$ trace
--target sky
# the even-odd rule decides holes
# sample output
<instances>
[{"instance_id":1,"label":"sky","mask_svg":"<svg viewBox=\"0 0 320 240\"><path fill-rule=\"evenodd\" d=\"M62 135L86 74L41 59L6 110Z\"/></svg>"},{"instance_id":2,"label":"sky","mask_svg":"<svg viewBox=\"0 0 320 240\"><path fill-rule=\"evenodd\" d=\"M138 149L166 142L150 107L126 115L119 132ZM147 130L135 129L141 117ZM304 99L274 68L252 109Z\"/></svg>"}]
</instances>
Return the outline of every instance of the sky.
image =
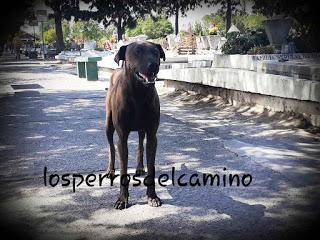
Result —
<instances>
[{"instance_id":1,"label":"sky","mask_svg":"<svg viewBox=\"0 0 320 240\"><path fill-rule=\"evenodd\" d=\"M194 10L186 12L186 16L180 16L179 19L179 29L182 30L188 30L188 28L189 24L194 25L195 22L199 22L202 20L203 16L213 13L217 11L217 8L215 8L212 6L208 8L207 6L202 6L204 7L199 7ZM175 16L171 16L169 19L170 23L171 21L173 28L175 24Z\"/></svg>"},{"instance_id":2,"label":"sky","mask_svg":"<svg viewBox=\"0 0 320 240\"><path fill-rule=\"evenodd\" d=\"M186 14L188 15L184 17L181 17L180 15L179 22L179 29L182 30L188 30L188 26L190 22L191 25L195 25L193 24L198 21L198 22L202 20L203 16L213 13L216 13L220 6L212 6L208 7L205 5L201 6L203 7L199 7L192 11L188 11ZM248 13L251 13L251 9L252 5L249 1L243 0L240 2L246 1L246 9ZM169 19L173 26L174 28L175 20L175 16L171 16Z\"/></svg>"}]
</instances>

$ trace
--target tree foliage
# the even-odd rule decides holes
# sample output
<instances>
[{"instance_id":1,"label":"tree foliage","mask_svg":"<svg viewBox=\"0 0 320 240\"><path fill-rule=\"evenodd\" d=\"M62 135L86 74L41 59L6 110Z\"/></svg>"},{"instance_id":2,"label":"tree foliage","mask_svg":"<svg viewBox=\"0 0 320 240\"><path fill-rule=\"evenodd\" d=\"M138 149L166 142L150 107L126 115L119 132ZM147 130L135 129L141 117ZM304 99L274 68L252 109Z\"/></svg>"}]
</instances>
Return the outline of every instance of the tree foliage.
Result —
<instances>
[{"instance_id":1,"label":"tree foliage","mask_svg":"<svg viewBox=\"0 0 320 240\"><path fill-rule=\"evenodd\" d=\"M216 5L220 4L220 8L219 8L217 13L221 15L225 15L228 7L228 4L229 0L212 0L207 2L212 5ZM232 14L237 14L242 13L241 3L243 3L239 0L230 0Z\"/></svg>"},{"instance_id":2,"label":"tree foliage","mask_svg":"<svg viewBox=\"0 0 320 240\"><path fill-rule=\"evenodd\" d=\"M1 31L0 38L0 46L6 42L8 38L12 38L15 33L19 32L20 28L25 22L25 20L32 17L32 8L34 1L30 0L9 0L11 1L6 1L3 5L0 10L1 11L0 16L0 27Z\"/></svg>"},{"instance_id":3,"label":"tree foliage","mask_svg":"<svg viewBox=\"0 0 320 240\"><path fill-rule=\"evenodd\" d=\"M49 17L54 18L55 22L56 39L57 47L57 52L61 52L65 48L64 41L62 25L62 20L65 19L70 20L72 15L76 15L76 14L79 10L79 0L45 0L45 4L53 10L53 14L50 14Z\"/></svg>"},{"instance_id":4,"label":"tree foliage","mask_svg":"<svg viewBox=\"0 0 320 240\"><path fill-rule=\"evenodd\" d=\"M131 29L128 28L126 31L129 37L130 36L135 36L143 34L144 35L151 39L163 38L167 36L169 34L173 33L173 28L171 24L166 18L162 17L152 18L150 16L144 19L140 18L137 20L137 24L135 28Z\"/></svg>"},{"instance_id":5,"label":"tree foliage","mask_svg":"<svg viewBox=\"0 0 320 240\"><path fill-rule=\"evenodd\" d=\"M50 32L55 31L55 23L54 19L48 19L48 21L44 22L43 27L44 34L44 38L46 39L45 35L48 34L53 34ZM70 22L66 20L63 20L62 23L63 39L65 43L67 39L71 37L71 31ZM52 42L50 40L50 44L51 43L56 41L56 34L54 34L55 38ZM51 39L50 36L49 39Z\"/></svg>"},{"instance_id":6,"label":"tree foliage","mask_svg":"<svg viewBox=\"0 0 320 240\"><path fill-rule=\"evenodd\" d=\"M104 37L107 34L105 30L100 26L98 22L91 19L88 21L76 21L70 30L71 30L70 37L73 38L78 41L87 40L97 40L97 41Z\"/></svg>"},{"instance_id":7,"label":"tree foliage","mask_svg":"<svg viewBox=\"0 0 320 240\"><path fill-rule=\"evenodd\" d=\"M49 19L45 22L43 24L43 30L44 32L49 30L50 29L54 29L55 27L55 23L53 18Z\"/></svg>"},{"instance_id":8,"label":"tree foliage","mask_svg":"<svg viewBox=\"0 0 320 240\"><path fill-rule=\"evenodd\" d=\"M263 28L263 21L267 19L264 15L260 14L243 14L239 12L232 18L232 23L242 32L246 31L247 30L258 30L262 28ZM226 20L224 16L218 13L216 14L205 15L202 19L203 23L202 27L203 29L204 35L208 35L208 30L211 24L214 23L218 27L218 31L223 35L224 31L226 28Z\"/></svg>"},{"instance_id":9,"label":"tree foliage","mask_svg":"<svg viewBox=\"0 0 320 240\"><path fill-rule=\"evenodd\" d=\"M206 35L208 35L209 31L209 28L213 22L218 28L218 31L222 33L225 29L226 28L225 17L223 15L217 14L211 14L209 15L205 15L202 19L203 23L204 33Z\"/></svg>"},{"instance_id":10,"label":"tree foliage","mask_svg":"<svg viewBox=\"0 0 320 240\"><path fill-rule=\"evenodd\" d=\"M86 40L94 40L98 42L104 39L110 38L112 34L113 28L108 28L106 31L97 21L91 20L87 21L83 21L79 20L72 23L68 21L64 20L62 23L63 34L64 38L64 42L67 43L72 39L79 43ZM49 22L44 26L45 31L44 32L44 38L46 44L55 42L56 33L55 32L54 26L51 21L47 21Z\"/></svg>"},{"instance_id":11,"label":"tree foliage","mask_svg":"<svg viewBox=\"0 0 320 240\"><path fill-rule=\"evenodd\" d=\"M55 42L56 38L56 33L54 28L51 28L47 30L43 33L44 39L44 43L47 44L51 44Z\"/></svg>"},{"instance_id":12,"label":"tree foliage","mask_svg":"<svg viewBox=\"0 0 320 240\"><path fill-rule=\"evenodd\" d=\"M54 12L53 14L48 17L54 18L55 16L55 12L60 12L63 19L70 20L73 15L74 17L79 10L79 6L80 0L45 0L45 4L53 10Z\"/></svg>"},{"instance_id":13,"label":"tree foliage","mask_svg":"<svg viewBox=\"0 0 320 240\"><path fill-rule=\"evenodd\" d=\"M261 14L238 14L240 15L235 15L233 18L233 23L240 31L251 30L255 30L263 28L263 20L264 22L267 18L267 17Z\"/></svg>"},{"instance_id":14,"label":"tree foliage","mask_svg":"<svg viewBox=\"0 0 320 240\"><path fill-rule=\"evenodd\" d=\"M117 28L118 36L118 40L122 39L122 36L125 32L125 27L132 28L136 26L137 20L139 17L143 17L146 15L151 14L151 10L155 8L155 1L151 1L145 0L141 1L135 0L121 0L117 1L99 0L82 0L89 5L90 11L86 10L79 11L76 17L84 20L93 19L103 23L105 27L107 27L112 24Z\"/></svg>"},{"instance_id":15,"label":"tree foliage","mask_svg":"<svg viewBox=\"0 0 320 240\"><path fill-rule=\"evenodd\" d=\"M231 26L232 20L232 15L233 15L240 11L241 1L239 0L208 0L207 2L212 5L216 5L220 4L220 9L218 10L218 14L224 16L226 20L225 21L226 32L228 31Z\"/></svg>"}]
</instances>

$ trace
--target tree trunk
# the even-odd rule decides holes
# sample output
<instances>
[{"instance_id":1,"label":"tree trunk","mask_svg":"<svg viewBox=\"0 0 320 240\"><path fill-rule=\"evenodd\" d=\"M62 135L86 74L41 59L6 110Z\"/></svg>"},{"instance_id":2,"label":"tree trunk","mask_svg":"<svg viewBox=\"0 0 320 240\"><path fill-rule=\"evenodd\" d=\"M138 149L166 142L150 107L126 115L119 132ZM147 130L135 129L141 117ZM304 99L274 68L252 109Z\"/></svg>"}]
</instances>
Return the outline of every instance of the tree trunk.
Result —
<instances>
[{"instance_id":1,"label":"tree trunk","mask_svg":"<svg viewBox=\"0 0 320 240\"><path fill-rule=\"evenodd\" d=\"M247 5L246 0L242 0L241 2L243 14L244 13L248 12L247 11Z\"/></svg>"},{"instance_id":2,"label":"tree trunk","mask_svg":"<svg viewBox=\"0 0 320 240\"><path fill-rule=\"evenodd\" d=\"M118 40L117 38L118 42L120 40L122 40L123 30L122 23L122 19L119 15L118 19L117 28Z\"/></svg>"},{"instance_id":3,"label":"tree trunk","mask_svg":"<svg viewBox=\"0 0 320 240\"><path fill-rule=\"evenodd\" d=\"M232 8L231 10L231 0L227 0L227 4L226 19L226 34L231 26Z\"/></svg>"},{"instance_id":4,"label":"tree trunk","mask_svg":"<svg viewBox=\"0 0 320 240\"><path fill-rule=\"evenodd\" d=\"M118 39L116 40L120 41L118 40L122 40L123 30L120 23L119 25L118 23L117 28Z\"/></svg>"},{"instance_id":5,"label":"tree trunk","mask_svg":"<svg viewBox=\"0 0 320 240\"><path fill-rule=\"evenodd\" d=\"M61 24L62 20L61 12L59 11L55 11L54 14L55 21L56 39L56 45L57 53L59 53L65 49L65 47L63 37L62 22Z\"/></svg>"},{"instance_id":6,"label":"tree trunk","mask_svg":"<svg viewBox=\"0 0 320 240\"><path fill-rule=\"evenodd\" d=\"M179 20L178 22L179 14L179 7L177 4L175 11L175 35L178 35L179 31Z\"/></svg>"}]
</instances>

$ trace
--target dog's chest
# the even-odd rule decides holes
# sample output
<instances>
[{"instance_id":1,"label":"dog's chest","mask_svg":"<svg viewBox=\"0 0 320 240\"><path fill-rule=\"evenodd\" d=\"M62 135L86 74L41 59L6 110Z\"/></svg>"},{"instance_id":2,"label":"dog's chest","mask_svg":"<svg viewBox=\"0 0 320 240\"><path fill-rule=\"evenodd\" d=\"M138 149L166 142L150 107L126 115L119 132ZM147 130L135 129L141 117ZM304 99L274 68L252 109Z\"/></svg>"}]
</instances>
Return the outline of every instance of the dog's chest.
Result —
<instances>
[{"instance_id":1,"label":"dog's chest","mask_svg":"<svg viewBox=\"0 0 320 240\"><path fill-rule=\"evenodd\" d=\"M146 101L146 99L131 99L131 101L127 102L127 106L123 109L122 113L121 122L125 124L127 129L131 131L137 131L142 129L146 130L154 127L158 125L159 123L159 102L157 101Z\"/></svg>"},{"instance_id":2,"label":"dog's chest","mask_svg":"<svg viewBox=\"0 0 320 240\"><path fill-rule=\"evenodd\" d=\"M157 122L158 110L159 112L157 104L149 102L141 101L134 101L130 108L131 108L130 115L129 117L131 121L130 127L132 131L133 131L146 128L153 125Z\"/></svg>"}]
</instances>

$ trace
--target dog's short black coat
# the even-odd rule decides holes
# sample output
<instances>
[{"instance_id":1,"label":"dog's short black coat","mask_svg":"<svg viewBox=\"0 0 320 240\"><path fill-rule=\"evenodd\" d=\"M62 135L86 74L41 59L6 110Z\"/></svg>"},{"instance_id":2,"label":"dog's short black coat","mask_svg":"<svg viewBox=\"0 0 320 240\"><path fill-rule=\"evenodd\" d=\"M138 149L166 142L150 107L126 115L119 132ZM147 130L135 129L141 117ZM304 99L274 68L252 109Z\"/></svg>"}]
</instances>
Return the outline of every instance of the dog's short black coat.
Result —
<instances>
[{"instance_id":1,"label":"dog's short black coat","mask_svg":"<svg viewBox=\"0 0 320 240\"><path fill-rule=\"evenodd\" d=\"M160 58L165 59L165 54L161 45L149 42L135 42L120 48L114 59L116 63L123 61L122 68L115 70L112 74L106 98L106 132L109 145L109 163L107 173L110 178L114 176L115 149L113 139L114 131L116 131L119 137L118 148L120 168L120 177L122 176L122 183L120 187L120 194L115 204L115 209L122 209L128 207L128 199L129 195L126 175L128 162L128 151L127 142L130 131L138 131L139 139L136 174L140 175L144 174L143 155L144 149L143 144L145 135L147 139L146 146L147 170L147 190L148 204L152 206L161 206L161 201L156 195L154 182L155 172L155 159L157 144L157 139L156 134L158 129L160 116L160 109L159 98L155 86L155 82L158 71L159 73Z\"/></svg>"}]
</instances>

